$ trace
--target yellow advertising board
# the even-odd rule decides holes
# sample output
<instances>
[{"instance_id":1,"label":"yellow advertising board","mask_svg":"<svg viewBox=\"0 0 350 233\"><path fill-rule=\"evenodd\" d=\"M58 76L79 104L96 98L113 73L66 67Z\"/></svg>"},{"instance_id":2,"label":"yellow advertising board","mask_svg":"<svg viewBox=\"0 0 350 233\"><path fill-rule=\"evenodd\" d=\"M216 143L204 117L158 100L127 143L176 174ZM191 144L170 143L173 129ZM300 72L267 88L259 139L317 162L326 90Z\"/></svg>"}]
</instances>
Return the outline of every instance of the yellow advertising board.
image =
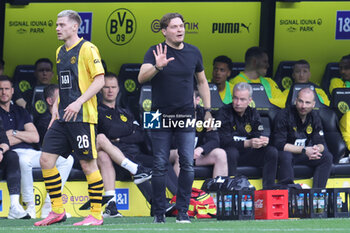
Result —
<instances>
[{"instance_id":1,"label":"yellow advertising board","mask_svg":"<svg viewBox=\"0 0 350 233\"><path fill-rule=\"evenodd\" d=\"M341 57L350 53L350 17L350 1L339 1L319 2L315 1L293 2L295 3L277 2L276 5L275 38L274 53L274 65L275 71L280 61L285 61L305 59L310 63L312 76L310 81L320 84L327 63L340 61Z\"/></svg>"},{"instance_id":2,"label":"yellow advertising board","mask_svg":"<svg viewBox=\"0 0 350 233\"><path fill-rule=\"evenodd\" d=\"M179 12L184 16L186 33L185 41L198 47L202 53L205 68L208 79L211 79L212 67L212 60L219 55L227 55L234 61L240 62L244 60L244 54L247 48L259 45L260 15L260 2L170 2L166 3L156 2L131 3L127 2L111 3L31 3L26 6L17 6L6 4L4 47L4 59L6 63L5 74L12 75L16 64L33 64L38 58L47 57L54 61L56 48L63 43L58 41L55 30L57 14L64 9L73 9L81 14L83 21L79 31L85 38L90 39L99 48L102 58L106 61L109 71L118 73L120 66L124 63L142 63L145 54L149 47L164 40L160 30L159 19L168 12Z\"/></svg>"}]
</instances>

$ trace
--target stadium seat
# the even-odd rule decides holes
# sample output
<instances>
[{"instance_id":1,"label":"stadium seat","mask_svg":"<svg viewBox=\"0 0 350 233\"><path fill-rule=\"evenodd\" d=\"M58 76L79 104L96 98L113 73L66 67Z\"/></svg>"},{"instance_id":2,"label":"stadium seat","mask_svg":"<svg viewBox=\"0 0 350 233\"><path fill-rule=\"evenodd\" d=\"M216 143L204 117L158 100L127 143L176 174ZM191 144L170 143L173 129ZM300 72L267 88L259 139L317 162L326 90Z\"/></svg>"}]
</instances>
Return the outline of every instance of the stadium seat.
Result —
<instances>
[{"instance_id":1,"label":"stadium seat","mask_svg":"<svg viewBox=\"0 0 350 233\"><path fill-rule=\"evenodd\" d=\"M35 70L35 66L33 65L17 65L13 76L13 81L15 89L16 89L22 93L29 89L32 89L36 82L36 79L34 75Z\"/></svg>"},{"instance_id":2,"label":"stadium seat","mask_svg":"<svg viewBox=\"0 0 350 233\"><path fill-rule=\"evenodd\" d=\"M229 76L228 81L236 76L242 71L244 71L245 65L245 63L243 62L234 62L233 61L232 66L233 64L230 77Z\"/></svg>"},{"instance_id":3,"label":"stadium seat","mask_svg":"<svg viewBox=\"0 0 350 233\"><path fill-rule=\"evenodd\" d=\"M334 163L338 163L341 157L345 153L346 149L346 145L343 139L339 129L339 123L338 118L336 114L332 109L328 108L320 108L318 111L320 117L322 122L324 133L324 137L326 141L328 149L332 153L333 157L333 161Z\"/></svg>"},{"instance_id":4,"label":"stadium seat","mask_svg":"<svg viewBox=\"0 0 350 233\"><path fill-rule=\"evenodd\" d=\"M220 96L216 85L214 84L209 84L210 95L211 99L211 105L212 113L213 117L215 117L218 110L225 104L222 101Z\"/></svg>"},{"instance_id":5,"label":"stadium seat","mask_svg":"<svg viewBox=\"0 0 350 233\"><path fill-rule=\"evenodd\" d=\"M271 104L269 100L262 84L254 83L250 83L251 87L252 85L253 93L252 98L253 100L250 105L252 107L256 108L256 109L259 113L261 117L267 116L270 120L270 125L272 126L273 121L280 108L272 104Z\"/></svg>"},{"instance_id":6,"label":"stadium seat","mask_svg":"<svg viewBox=\"0 0 350 233\"><path fill-rule=\"evenodd\" d=\"M339 63L337 62L331 62L333 63L328 63L325 69L324 75L323 75L321 83L321 87L326 93L328 96L332 93L329 93L329 88L331 79L334 78L338 78L340 77L339 70Z\"/></svg>"},{"instance_id":7,"label":"stadium seat","mask_svg":"<svg viewBox=\"0 0 350 233\"><path fill-rule=\"evenodd\" d=\"M309 88L314 91L315 96L317 96L317 94L315 90L315 86L311 84L293 84L290 89L287 99L286 104L286 106L293 105L295 105L295 101L298 93L301 89L305 88ZM315 109L323 108L327 108L329 107L325 105L320 102L319 98L315 98L316 103L315 105Z\"/></svg>"},{"instance_id":8,"label":"stadium seat","mask_svg":"<svg viewBox=\"0 0 350 233\"><path fill-rule=\"evenodd\" d=\"M274 79L274 80L282 91L291 87L294 82L293 77L292 79L293 67L296 61L281 61L278 66Z\"/></svg>"},{"instance_id":9,"label":"stadium seat","mask_svg":"<svg viewBox=\"0 0 350 233\"><path fill-rule=\"evenodd\" d=\"M122 107L128 106L134 115L137 120L141 120L139 118L139 110L138 105L140 94L140 84L138 81L138 75L140 70L141 64L137 63L126 63L128 64L123 64L120 69L118 76L118 82L122 95L121 104L122 102Z\"/></svg>"},{"instance_id":10,"label":"stadium seat","mask_svg":"<svg viewBox=\"0 0 350 233\"><path fill-rule=\"evenodd\" d=\"M331 107L337 114L339 120L345 112L349 111L350 99L350 88L335 88L332 93L331 103Z\"/></svg>"},{"instance_id":11,"label":"stadium seat","mask_svg":"<svg viewBox=\"0 0 350 233\"><path fill-rule=\"evenodd\" d=\"M44 90L45 86L37 86L34 88L32 101L31 105L33 106L31 107L32 111L31 112L33 115L45 113L47 109L47 105L44 96Z\"/></svg>"}]
</instances>

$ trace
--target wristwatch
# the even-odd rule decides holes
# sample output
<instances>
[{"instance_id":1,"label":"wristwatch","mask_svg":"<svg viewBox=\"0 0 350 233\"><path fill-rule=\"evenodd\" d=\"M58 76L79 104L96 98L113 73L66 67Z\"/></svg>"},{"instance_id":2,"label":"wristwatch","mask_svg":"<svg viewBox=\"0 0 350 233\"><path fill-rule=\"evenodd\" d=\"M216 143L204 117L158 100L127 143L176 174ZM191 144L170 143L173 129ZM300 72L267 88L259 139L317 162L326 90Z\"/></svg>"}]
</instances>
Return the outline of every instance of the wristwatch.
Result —
<instances>
[{"instance_id":1,"label":"wristwatch","mask_svg":"<svg viewBox=\"0 0 350 233\"><path fill-rule=\"evenodd\" d=\"M301 152L301 154L306 154L306 149L304 147Z\"/></svg>"},{"instance_id":2,"label":"wristwatch","mask_svg":"<svg viewBox=\"0 0 350 233\"><path fill-rule=\"evenodd\" d=\"M207 112L211 112L211 108L204 108L204 112L206 113Z\"/></svg>"},{"instance_id":3,"label":"wristwatch","mask_svg":"<svg viewBox=\"0 0 350 233\"><path fill-rule=\"evenodd\" d=\"M4 150L4 149L0 147L0 150L3 154Z\"/></svg>"},{"instance_id":4,"label":"wristwatch","mask_svg":"<svg viewBox=\"0 0 350 233\"><path fill-rule=\"evenodd\" d=\"M12 133L13 136L16 136L17 132L17 130L13 130Z\"/></svg>"}]
</instances>

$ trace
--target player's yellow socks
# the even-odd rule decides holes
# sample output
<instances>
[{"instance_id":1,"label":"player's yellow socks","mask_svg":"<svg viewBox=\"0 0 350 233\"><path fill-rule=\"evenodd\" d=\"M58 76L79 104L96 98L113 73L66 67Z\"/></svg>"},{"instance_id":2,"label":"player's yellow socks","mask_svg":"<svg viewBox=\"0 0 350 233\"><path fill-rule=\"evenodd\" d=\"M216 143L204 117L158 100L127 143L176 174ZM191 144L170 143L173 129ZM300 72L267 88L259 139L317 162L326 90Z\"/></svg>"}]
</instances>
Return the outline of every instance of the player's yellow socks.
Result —
<instances>
[{"instance_id":1,"label":"player's yellow socks","mask_svg":"<svg viewBox=\"0 0 350 233\"><path fill-rule=\"evenodd\" d=\"M101 213L102 201L103 183L101 175L98 169L96 171L86 176L88 183L88 188L89 196L91 203L91 215L95 217L97 219L102 219Z\"/></svg>"},{"instance_id":2,"label":"player's yellow socks","mask_svg":"<svg viewBox=\"0 0 350 233\"><path fill-rule=\"evenodd\" d=\"M61 177L58 170L57 171L56 165L54 168L50 169L42 169L42 172L46 189L49 194L51 201L52 207L52 211L59 214L63 213L64 211L62 199L62 195L61 188L62 186Z\"/></svg>"}]
</instances>

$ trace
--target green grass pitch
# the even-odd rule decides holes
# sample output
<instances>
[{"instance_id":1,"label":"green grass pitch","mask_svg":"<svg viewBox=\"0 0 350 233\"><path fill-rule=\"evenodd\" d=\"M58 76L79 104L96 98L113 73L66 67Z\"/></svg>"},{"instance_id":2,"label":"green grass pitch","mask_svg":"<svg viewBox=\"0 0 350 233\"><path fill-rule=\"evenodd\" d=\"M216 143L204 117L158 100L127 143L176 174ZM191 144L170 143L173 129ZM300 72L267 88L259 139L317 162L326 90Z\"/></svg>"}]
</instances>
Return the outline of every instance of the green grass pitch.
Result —
<instances>
[{"instance_id":1,"label":"green grass pitch","mask_svg":"<svg viewBox=\"0 0 350 233\"><path fill-rule=\"evenodd\" d=\"M192 224L179 224L175 223L175 218L167 218L165 224L152 224L153 217L124 217L123 218L105 219L103 226L81 226L77 227L72 225L73 223L81 220L81 218L69 218L66 222L45 227L34 227L33 223L39 220L14 220L0 219L0 232L9 233L47 232L50 233L70 233L91 232L95 233L112 232L118 233L131 232L135 233L142 232L148 232L155 233L159 232L170 233L174 232L189 233L210 233L235 232L239 233L278 232L296 232L300 233L315 232L329 232L331 233L350 232L350 219L346 218L312 219L267 220L243 221L218 221L215 219L204 219L200 220L192 219Z\"/></svg>"}]
</instances>

